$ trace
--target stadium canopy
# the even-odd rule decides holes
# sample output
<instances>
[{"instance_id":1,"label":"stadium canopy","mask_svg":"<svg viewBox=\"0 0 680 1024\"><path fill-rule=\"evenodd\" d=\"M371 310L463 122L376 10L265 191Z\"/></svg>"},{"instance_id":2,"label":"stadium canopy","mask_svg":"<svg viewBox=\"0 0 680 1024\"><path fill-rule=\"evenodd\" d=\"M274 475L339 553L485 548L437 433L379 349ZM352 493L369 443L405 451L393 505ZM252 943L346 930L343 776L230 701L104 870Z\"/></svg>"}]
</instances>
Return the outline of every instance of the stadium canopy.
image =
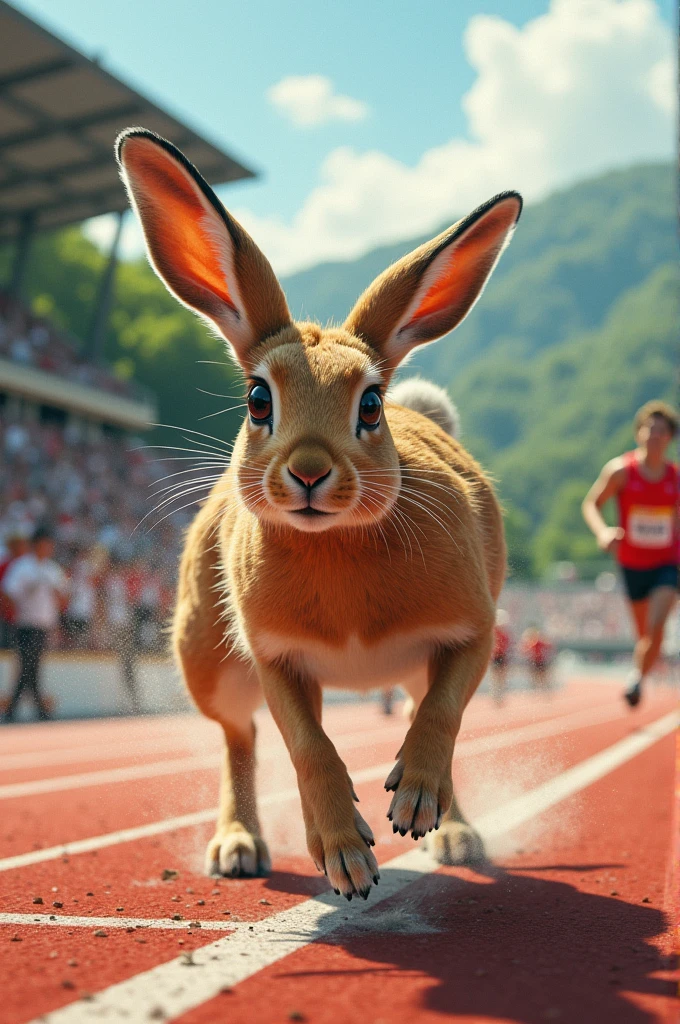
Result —
<instances>
[{"instance_id":1,"label":"stadium canopy","mask_svg":"<svg viewBox=\"0 0 680 1024\"><path fill-rule=\"evenodd\" d=\"M128 205L113 156L113 142L119 130L135 124L150 128L179 146L213 185L255 176L253 172L162 109L5 2L0 0L0 242L45 229L77 222L101 214L124 211Z\"/></svg>"}]
</instances>

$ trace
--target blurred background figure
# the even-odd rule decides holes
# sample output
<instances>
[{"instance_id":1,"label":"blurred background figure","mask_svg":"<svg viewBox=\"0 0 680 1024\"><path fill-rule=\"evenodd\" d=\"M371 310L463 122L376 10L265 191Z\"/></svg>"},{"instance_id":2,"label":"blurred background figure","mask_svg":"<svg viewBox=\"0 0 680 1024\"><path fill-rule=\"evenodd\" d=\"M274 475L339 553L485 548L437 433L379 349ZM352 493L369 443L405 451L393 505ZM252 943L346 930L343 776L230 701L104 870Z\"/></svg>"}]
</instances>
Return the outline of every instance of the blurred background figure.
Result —
<instances>
[{"instance_id":1,"label":"blurred background figure","mask_svg":"<svg viewBox=\"0 0 680 1024\"><path fill-rule=\"evenodd\" d=\"M494 646L491 661L491 691L493 699L498 706L502 705L506 696L508 668L512 645L512 638L509 628L510 618L508 612L503 609L497 609L494 636Z\"/></svg>"},{"instance_id":2,"label":"blurred background figure","mask_svg":"<svg viewBox=\"0 0 680 1024\"><path fill-rule=\"evenodd\" d=\"M68 650L84 650L90 646L90 637L96 609L96 579L95 568L91 554L86 550L81 550L74 556L69 575L69 600L62 618L63 636L63 647Z\"/></svg>"},{"instance_id":3,"label":"blurred background figure","mask_svg":"<svg viewBox=\"0 0 680 1024\"><path fill-rule=\"evenodd\" d=\"M8 570L15 560L29 551L29 540L25 533L16 529L9 531L5 537L3 554L0 560L0 649L8 649L14 647L15 635L15 616L13 604L2 589L3 581Z\"/></svg>"},{"instance_id":4,"label":"blurred background figure","mask_svg":"<svg viewBox=\"0 0 680 1024\"><path fill-rule=\"evenodd\" d=\"M384 715L388 716L392 715L394 702L395 688L390 687L382 690L380 698L381 702L381 709Z\"/></svg>"},{"instance_id":5,"label":"blurred background figure","mask_svg":"<svg viewBox=\"0 0 680 1024\"><path fill-rule=\"evenodd\" d=\"M119 657L123 684L133 710L136 714L140 709L137 681L137 647L133 601L136 595L138 583L137 577L122 554L114 550L109 557L109 563L104 585L104 606L108 636L112 647Z\"/></svg>"},{"instance_id":6,"label":"blurred background figure","mask_svg":"<svg viewBox=\"0 0 680 1024\"><path fill-rule=\"evenodd\" d=\"M525 630L521 639L520 652L525 659L529 668L531 687L537 691L547 691L550 686L549 670L554 656L554 648L549 640L536 625L532 625Z\"/></svg>"},{"instance_id":7,"label":"blurred background figure","mask_svg":"<svg viewBox=\"0 0 680 1024\"><path fill-rule=\"evenodd\" d=\"M19 661L16 683L3 717L3 722L11 722L22 694L26 692L33 698L40 720L51 718L50 706L40 693L40 664L50 632L58 627L60 614L65 609L68 593L68 583L65 573L53 559L54 545L52 535L46 527L39 527L33 535L30 551L13 561L5 574L2 584L3 592L13 605L16 631L16 645Z\"/></svg>"}]
</instances>

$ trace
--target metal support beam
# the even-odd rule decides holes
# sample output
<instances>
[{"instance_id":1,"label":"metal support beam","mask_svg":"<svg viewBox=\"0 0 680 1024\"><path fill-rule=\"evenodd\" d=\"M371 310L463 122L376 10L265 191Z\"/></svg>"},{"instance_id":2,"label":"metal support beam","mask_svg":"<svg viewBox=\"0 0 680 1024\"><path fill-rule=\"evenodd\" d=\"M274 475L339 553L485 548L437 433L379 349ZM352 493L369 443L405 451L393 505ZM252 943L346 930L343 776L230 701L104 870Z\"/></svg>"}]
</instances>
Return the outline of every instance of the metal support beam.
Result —
<instances>
[{"instance_id":1,"label":"metal support beam","mask_svg":"<svg viewBox=\"0 0 680 1024\"><path fill-rule=\"evenodd\" d=\"M102 360L106 335L113 294L113 287L118 259L118 253L123 225L124 212L118 212L117 217L117 225L108 260L101 279L88 338L87 351L88 358L95 362Z\"/></svg>"},{"instance_id":2,"label":"metal support beam","mask_svg":"<svg viewBox=\"0 0 680 1024\"><path fill-rule=\"evenodd\" d=\"M9 293L19 298L23 287L30 248L34 232L35 218L33 212L27 212L22 215L19 230L16 240L14 256L8 287Z\"/></svg>"}]
</instances>

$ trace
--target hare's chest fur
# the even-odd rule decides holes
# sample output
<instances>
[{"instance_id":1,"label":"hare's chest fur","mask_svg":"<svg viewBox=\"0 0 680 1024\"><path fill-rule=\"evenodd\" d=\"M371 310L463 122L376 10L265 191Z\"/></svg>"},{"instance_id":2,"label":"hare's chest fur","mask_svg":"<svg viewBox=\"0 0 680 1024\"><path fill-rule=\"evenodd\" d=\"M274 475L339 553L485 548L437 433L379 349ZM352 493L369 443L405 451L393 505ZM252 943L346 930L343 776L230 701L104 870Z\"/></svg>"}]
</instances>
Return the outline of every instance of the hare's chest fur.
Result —
<instances>
[{"instance_id":1,"label":"hare's chest fur","mask_svg":"<svg viewBox=\"0 0 680 1024\"><path fill-rule=\"evenodd\" d=\"M284 659L324 686L361 690L368 690L375 687L415 681L425 684L429 659L439 646L466 642L475 632L469 624L459 624L454 627L423 630L386 637L374 643L365 643L356 634L349 636L342 645L329 644L319 640L287 637L267 632L260 633L251 640L252 653L257 660L270 661Z\"/></svg>"}]
</instances>

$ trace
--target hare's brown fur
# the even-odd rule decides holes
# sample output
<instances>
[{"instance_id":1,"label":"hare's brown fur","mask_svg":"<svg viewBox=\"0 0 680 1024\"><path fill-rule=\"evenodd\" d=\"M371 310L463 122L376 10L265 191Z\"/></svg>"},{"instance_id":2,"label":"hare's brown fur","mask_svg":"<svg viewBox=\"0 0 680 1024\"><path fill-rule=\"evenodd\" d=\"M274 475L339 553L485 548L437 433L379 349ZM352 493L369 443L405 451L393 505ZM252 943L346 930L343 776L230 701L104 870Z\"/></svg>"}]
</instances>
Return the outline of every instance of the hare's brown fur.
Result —
<instances>
[{"instance_id":1,"label":"hare's brown fur","mask_svg":"<svg viewBox=\"0 0 680 1024\"><path fill-rule=\"evenodd\" d=\"M269 862L257 815L254 784L254 712L264 695L283 736L297 773L310 853L338 891L365 896L379 875L370 828L357 811L348 772L321 726L321 688L328 684L367 689L400 681L412 697L413 721L385 787L394 792L389 812L395 830L418 837L436 829L431 848L440 861L455 862L482 855L481 841L463 817L452 794L451 761L463 710L483 675L492 647L495 603L505 575L505 550L501 513L490 482L472 456L428 417L385 399L382 419L370 424L358 413L366 393L382 394L395 367L412 348L453 328L476 300L519 215L521 200L512 192L498 198L391 268L366 292L342 327L323 329L313 324L292 322L272 270L240 226L227 215L201 178L166 142L135 129L118 143L126 182L142 221L154 266L178 297L220 327L254 386L268 396L269 417L244 419L230 463L190 528L182 561L174 626L174 646L188 686L200 710L223 725L226 743L220 818L208 851L208 869L238 875L267 871Z\"/></svg>"}]
</instances>

